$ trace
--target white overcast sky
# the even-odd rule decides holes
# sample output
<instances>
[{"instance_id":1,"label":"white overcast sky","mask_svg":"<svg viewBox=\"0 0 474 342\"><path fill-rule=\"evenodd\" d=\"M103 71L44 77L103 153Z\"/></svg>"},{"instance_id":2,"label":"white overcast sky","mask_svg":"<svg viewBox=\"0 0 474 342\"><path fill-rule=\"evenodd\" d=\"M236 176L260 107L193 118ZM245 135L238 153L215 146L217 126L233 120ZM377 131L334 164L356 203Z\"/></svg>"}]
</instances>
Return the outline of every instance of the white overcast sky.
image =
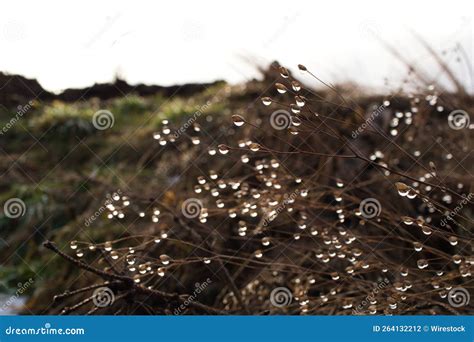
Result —
<instances>
[{"instance_id":1,"label":"white overcast sky","mask_svg":"<svg viewBox=\"0 0 474 342\"><path fill-rule=\"evenodd\" d=\"M472 0L460 1L282 1L278 0L230 1L205 0L193 1L127 1L109 0L27 1L21 0L3 1L0 12L0 70L37 78L46 89L56 91L70 87L83 87L93 83L110 81L118 73L132 83L140 82L165 85L226 79L231 82L239 82L255 76L255 70L247 60L262 66L276 59L286 66L294 66L298 63L305 64L327 80L333 82L349 80L372 86L381 85L385 76L394 79L401 77L405 68L383 48L375 37L379 37L397 47L401 54L428 69L433 64L428 54L415 40L410 30L416 31L438 50L453 49L458 41L465 48L472 69L473 51L473 21L474 5ZM469 84L467 63L455 63L455 53L447 53L446 58L463 80Z\"/></svg>"}]
</instances>

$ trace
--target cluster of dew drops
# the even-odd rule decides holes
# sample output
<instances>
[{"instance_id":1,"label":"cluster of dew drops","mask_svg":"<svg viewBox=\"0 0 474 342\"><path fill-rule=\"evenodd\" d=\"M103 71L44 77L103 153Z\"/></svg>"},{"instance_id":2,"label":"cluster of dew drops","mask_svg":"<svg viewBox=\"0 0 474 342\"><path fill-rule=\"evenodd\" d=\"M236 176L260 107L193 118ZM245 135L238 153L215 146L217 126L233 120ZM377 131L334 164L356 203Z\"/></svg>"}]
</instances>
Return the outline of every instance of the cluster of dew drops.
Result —
<instances>
[{"instance_id":1,"label":"cluster of dew drops","mask_svg":"<svg viewBox=\"0 0 474 342\"><path fill-rule=\"evenodd\" d=\"M210 169L206 175L198 176L193 190L195 194L201 197L208 194L205 207L201 208L197 219L202 223L207 223L210 216L224 215L231 219L236 219L235 234L237 238L258 238L261 244L247 258L257 260L265 260L266 251L282 242L272 235L272 224L281 213L295 214L296 227L292 235L293 240L308 239L321 241L323 247L314 250L314 258L324 264L345 264L342 271L333 271L328 275L335 285L331 288L324 288L316 299L308 295L311 288L324 280L325 274L302 272L288 280L285 271L276 269L270 272L271 280L261 276L248 283L241 291L241 295L249 304L256 298L261 301L268 300L269 291L279 282L285 282L292 291L301 313L309 313L316 308L332 302L340 303L342 310L351 310L363 300L366 294L346 297L338 285L341 280L355 279L373 270L380 271L379 281L386 280L389 272L396 273L386 290L370 297L369 304L361 310L365 313L396 313L400 302L416 297L417 293L409 291L417 284L417 277L409 278L413 271L411 267L387 265L384 261L371 258L360 248L359 237L343 226L347 218L354 216L360 219L361 226L365 223L357 209L345 210L344 205L344 181L335 180L333 195L336 206L337 219L334 226L324 227L312 224L312 217L304 208L313 190L302 178L294 176L284 169L277 159L265 156L266 149L256 142L244 137L234 148L223 144L208 147L208 154L235 158L234 150L243 151L237 158L250 174L226 178L223 171ZM115 248L112 240L101 244L87 244L71 241L70 246L78 258L83 258L86 249L93 251L99 249L108 254L110 259L123 261L135 282L152 287L153 275L163 277L174 262L170 256L162 253L156 261L137 257L135 247ZM417 226L427 238L436 231L454 247L461 241L455 234L449 235L431 225L431 214L439 210L426 194L434 190L424 183L436 178L436 166L430 162L431 171L419 176L419 182L397 181L394 186L399 196L412 200L421 199L418 211L428 213L417 217L401 216L401 223L406 226ZM422 256L426 247L422 241L413 241L413 253L420 255L416 262L418 271L435 273L429 284L442 299L447 299L448 291L453 287L452 276L447 277L444 270L431 267L430 260ZM289 134L296 135L302 122L298 116L310 100L298 93L305 88L296 80L292 80L287 68L280 67L281 77L289 81L289 85L277 82L275 86L278 94L286 94L290 88L295 94L295 102L289 105L292 114ZM411 109L406 111L395 111L390 122L390 135L395 137L412 124L421 100L418 96L410 95ZM131 205L129 197L114 194L106 206L109 219L123 219ZM153 137L162 146L174 141L179 137L172 133L168 120L162 120L162 131L154 133ZM452 260L463 278L471 276L472 257L454 254ZM147 212L132 208L132 212L140 218L149 220L153 223L159 222L161 211L156 207ZM443 106L438 104L438 95L434 88L429 87L430 93L424 100L438 112L444 112ZM239 305L234 292L229 292L222 300L227 310ZM386 167L383 151L375 150L370 159ZM247 121L242 115L232 115L232 121L235 127L243 127ZM169 236L167 232L144 243L158 244ZM451 204L453 200L451 195L444 193L441 199L444 204ZM269 97L262 97L263 106L269 106L275 101ZM196 134L191 137L192 145L198 145L202 142ZM192 123L193 133L200 133L201 127L196 123ZM206 257L199 260L205 264L211 263L212 258ZM419 157L421 152L415 149L412 156ZM456 189L463 190L465 184L459 183ZM307 72L306 67L299 65L300 71ZM386 108L391 104L388 100L383 103ZM452 159L452 154L446 154L445 159ZM384 170L385 176L390 176L390 171ZM251 174L253 181L247 181Z\"/></svg>"},{"instance_id":2,"label":"cluster of dew drops","mask_svg":"<svg viewBox=\"0 0 474 342\"><path fill-rule=\"evenodd\" d=\"M399 196L412 200L418 197L422 199L419 208L420 213L427 211L428 215L415 218L407 216L401 216L402 224L409 226L414 225L419 227L425 236L431 236L435 228L429 225L432 220L430 214L435 213L436 208L428 195L434 190L431 185L424 183L437 178L435 163L429 162L431 170L419 176L419 181L414 181L409 185L401 181L394 183ZM390 135L396 137L413 124L413 116L418 113L418 106L421 101L420 97L410 94L411 110L403 111L395 111L390 122ZM405 292L413 286L410 280L406 280L410 272L409 268L401 266L397 273L405 280L393 282L393 287L400 295L388 297L388 308L392 310L397 309L397 300L406 300L407 296ZM335 249L325 252L320 249L316 252L316 257L326 264L333 257L345 258L347 253L339 251L342 246L338 239L330 236L326 230L323 234L323 242L327 245L334 244ZM433 289L438 291L439 296L443 299L447 298L448 292L454 286L450 282L452 275L447 276L443 282L444 270L434 267L431 271L436 275L431 282ZM465 256L455 253L452 257L452 263L459 266L459 276L465 278L471 276L471 268L474 261L473 256ZM361 269L369 269L370 263L363 261L357 262L357 258L364 253L358 248L354 248L348 258L352 265L346 267L347 274L354 274L357 267ZM434 107L437 112L442 113L446 110L438 103L439 95L434 86L428 86L428 94L424 99L429 106ZM300 114L301 110L309 100L303 96L296 94L294 102L289 107L294 115ZM451 235L438 229L439 235L453 247L458 245L460 238L454 234ZM430 270L430 261L422 256L416 260L416 265L419 270ZM291 134L299 134L296 128L302 123L297 116L293 116L289 130ZM296 298L301 297L300 303L302 312L308 312L308 300L302 290ZM240 142L239 147L249 147L250 151L257 152L261 146L250 141ZM381 165L387 167L383 160L384 154L377 149L369 158L374 161L378 160ZM231 117L235 126L240 127L247 122L241 115L235 115ZM344 242L348 244L357 239L339 226L339 234L348 236ZM413 241L413 249L415 253L422 255L424 246L422 242ZM446 205L452 204L453 196L443 191L441 201ZM377 299L372 299L367 310L371 314L377 313ZM278 94L284 94L288 91L288 87L281 83L275 83ZM239 221L239 235L245 236L247 229L245 222ZM290 85L294 92L300 91L302 87L298 81L293 80ZM280 66L280 74L285 80L290 77L289 71ZM265 106L269 106L275 101L269 97L262 97L262 102ZM343 224L345 216L342 209L338 209L339 222ZM352 302L344 299L343 309L352 309ZM339 272L332 272L331 276L332 280L340 280ZM257 280L248 285L252 287L265 286ZM247 203L246 209L256 208L259 204L257 200L257 204ZM259 160L255 166L262 170L266 165ZM454 156L449 152L443 156L445 160L451 160ZM270 239L266 237L261 241L264 246L270 244ZM315 227L311 227L311 235L317 235L319 230ZM229 217L236 217L235 208L229 210ZM226 155L230 149L223 145L221 153ZM323 294L320 299L323 303L328 301L328 295ZM412 155L418 158L421 154L420 150L415 150ZM459 191L463 190L464 184L460 182L456 186ZM242 162L249 162L249 158L246 153L242 158ZM262 250L256 250L255 257L262 257ZM390 107L390 101L384 100L383 107ZM341 203L342 197L336 194L334 199ZM408 135L408 142L414 141L413 135ZM262 196L259 191L252 189L258 197ZM388 272L388 267L382 267L382 273ZM315 279L311 277L306 283L314 283ZM384 169L385 176L390 176L390 171ZM337 295L337 291L331 290L329 295ZM342 181L338 181L336 186L343 187ZM305 229L307 224L301 223L300 228ZM299 239L301 234L295 233L294 238ZM300 65L299 70L306 71L305 67ZM294 208L290 205L287 210L291 212ZM301 283L302 279L296 278L296 283ZM360 212L356 210L355 215L360 217ZM444 210L443 214L448 215L450 211ZM269 163L278 165L278 161L273 161ZM226 297L226 304L232 300ZM272 182L268 182L268 186L273 186ZM268 218L274 218L271 213ZM224 205L220 199L219 204Z\"/></svg>"},{"instance_id":3,"label":"cluster of dew drops","mask_svg":"<svg viewBox=\"0 0 474 342\"><path fill-rule=\"evenodd\" d=\"M163 277L167 269L171 264L172 260L167 254L161 254L158 261L147 261L149 258L137 256L137 249L142 250L151 244L158 244L163 240L168 238L168 231L161 231L158 236L154 236L136 247L126 247L114 248L114 241L107 241L98 244L81 242L74 240L70 242L70 247L75 253L77 258L83 258L87 252L93 253L98 252L105 253L107 258L114 262L122 262L128 273L136 283L141 283L145 277L147 283L153 280L151 276L156 275ZM139 210L131 204L131 199L126 196L121 196L116 192L109 196L104 205L105 210L108 212L106 217L111 220L123 220L125 216L133 214L136 218L151 221L151 223L158 223L161 216L161 212L159 208L150 208L148 212ZM110 271L110 267L106 266L103 270ZM149 288L153 288L150 284Z\"/></svg>"}]
</instances>

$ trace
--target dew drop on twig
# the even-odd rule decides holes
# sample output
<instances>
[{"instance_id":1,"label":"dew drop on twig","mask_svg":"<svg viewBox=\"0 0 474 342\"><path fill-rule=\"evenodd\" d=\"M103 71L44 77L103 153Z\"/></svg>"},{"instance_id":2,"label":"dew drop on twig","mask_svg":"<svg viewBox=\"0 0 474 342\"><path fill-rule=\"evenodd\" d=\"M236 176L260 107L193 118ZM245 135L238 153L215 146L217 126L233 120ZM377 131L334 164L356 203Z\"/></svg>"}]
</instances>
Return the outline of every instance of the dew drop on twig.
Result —
<instances>
[{"instance_id":1,"label":"dew drop on twig","mask_svg":"<svg viewBox=\"0 0 474 342\"><path fill-rule=\"evenodd\" d=\"M243 117L239 115L232 115L232 119L235 126L239 127L243 125L244 125L245 121Z\"/></svg>"},{"instance_id":2,"label":"dew drop on twig","mask_svg":"<svg viewBox=\"0 0 474 342\"><path fill-rule=\"evenodd\" d=\"M262 102L265 106L269 106L272 102L272 99L269 97L264 97L260 100L262 100Z\"/></svg>"},{"instance_id":3,"label":"dew drop on twig","mask_svg":"<svg viewBox=\"0 0 474 342\"><path fill-rule=\"evenodd\" d=\"M289 77L289 73L287 69L285 67L281 66L279 68L280 75L284 78L288 78Z\"/></svg>"},{"instance_id":4,"label":"dew drop on twig","mask_svg":"<svg viewBox=\"0 0 474 342\"><path fill-rule=\"evenodd\" d=\"M226 145L222 144L221 143L218 147L220 153L224 155L228 153L229 151L229 147Z\"/></svg>"},{"instance_id":5,"label":"dew drop on twig","mask_svg":"<svg viewBox=\"0 0 474 342\"><path fill-rule=\"evenodd\" d=\"M287 88L284 84L280 83L276 83L275 86L277 90L280 94L282 94L286 93L288 89Z\"/></svg>"}]
</instances>

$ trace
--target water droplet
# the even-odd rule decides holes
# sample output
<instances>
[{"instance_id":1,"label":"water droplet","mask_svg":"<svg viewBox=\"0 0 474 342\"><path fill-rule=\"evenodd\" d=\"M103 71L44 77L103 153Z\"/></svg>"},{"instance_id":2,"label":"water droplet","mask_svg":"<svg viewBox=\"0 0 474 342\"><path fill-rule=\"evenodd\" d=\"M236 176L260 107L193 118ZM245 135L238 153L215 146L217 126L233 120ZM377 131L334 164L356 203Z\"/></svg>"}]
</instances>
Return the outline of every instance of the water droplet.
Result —
<instances>
[{"instance_id":1,"label":"water droplet","mask_svg":"<svg viewBox=\"0 0 474 342\"><path fill-rule=\"evenodd\" d=\"M299 107L295 104L290 104L290 108L292 112L292 113L297 114L299 114L301 111L300 107Z\"/></svg>"},{"instance_id":2,"label":"water droplet","mask_svg":"<svg viewBox=\"0 0 474 342\"><path fill-rule=\"evenodd\" d=\"M281 94L282 94L286 93L288 89L287 88L286 86L281 83L276 83L275 85L277 89L277 91Z\"/></svg>"},{"instance_id":3,"label":"water droplet","mask_svg":"<svg viewBox=\"0 0 474 342\"><path fill-rule=\"evenodd\" d=\"M299 134L299 132L297 128L292 126L288 128L288 131L291 133L289 134L295 135Z\"/></svg>"},{"instance_id":4,"label":"water droplet","mask_svg":"<svg viewBox=\"0 0 474 342\"><path fill-rule=\"evenodd\" d=\"M203 259L204 264L210 264L211 263L211 259L206 257L204 258Z\"/></svg>"},{"instance_id":5,"label":"water droplet","mask_svg":"<svg viewBox=\"0 0 474 342\"><path fill-rule=\"evenodd\" d=\"M229 147L226 145L222 144L221 143L218 147L220 153L224 155L228 153L229 151Z\"/></svg>"},{"instance_id":6,"label":"water droplet","mask_svg":"<svg viewBox=\"0 0 474 342\"><path fill-rule=\"evenodd\" d=\"M84 255L84 251L83 253L82 249L77 249L76 254L77 257L80 258Z\"/></svg>"},{"instance_id":7,"label":"water droplet","mask_svg":"<svg viewBox=\"0 0 474 342\"><path fill-rule=\"evenodd\" d=\"M258 258L262 258L263 254L264 253L260 250L256 250L254 254L255 257Z\"/></svg>"},{"instance_id":8,"label":"water droplet","mask_svg":"<svg viewBox=\"0 0 474 342\"><path fill-rule=\"evenodd\" d=\"M432 229L427 226L422 226L422 233L425 235L431 235L432 233Z\"/></svg>"},{"instance_id":9,"label":"water droplet","mask_svg":"<svg viewBox=\"0 0 474 342\"><path fill-rule=\"evenodd\" d=\"M343 305L342 306L343 309L348 309L352 308L353 304L349 301L345 301Z\"/></svg>"},{"instance_id":10,"label":"water droplet","mask_svg":"<svg viewBox=\"0 0 474 342\"><path fill-rule=\"evenodd\" d=\"M77 249L78 246L77 241L74 240L70 242L70 248L74 250Z\"/></svg>"},{"instance_id":11,"label":"water droplet","mask_svg":"<svg viewBox=\"0 0 474 342\"><path fill-rule=\"evenodd\" d=\"M455 264L460 264L462 261L462 256L458 255L460 254L456 254L454 255L453 255L452 259Z\"/></svg>"},{"instance_id":12,"label":"water droplet","mask_svg":"<svg viewBox=\"0 0 474 342\"><path fill-rule=\"evenodd\" d=\"M142 274L146 274L147 272L147 265L145 264L140 264L138 268L139 273Z\"/></svg>"},{"instance_id":13,"label":"water droplet","mask_svg":"<svg viewBox=\"0 0 474 342\"><path fill-rule=\"evenodd\" d=\"M117 252L115 251L111 251L110 253L110 257L114 260L118 259L119 256Z\"/></svg>"},{"instance_id":14,"label":"water droplet","mask_svg":"<svg viewBox=\"0 0 474 342\"><path fill-rule=\"evenodd\" d=\"M170 134L170 132L171 132L169 127L167 126L163 126L162 131L162 133L166 135Z\"/></svg>"},{"instance_id":15,"label":"water droplet","mask_svg":"<svg viewBox=\"0 0 474 342\"><path fill-rule=\"evenodd\" d=\"M453 246L456 246L458 243L458 238L455 236L450 236L448 239L450 244Z\"/></svg>"},{"instance_id":16,"label":"water droplet","mask_svg":"<svg viewBox=\"0 0 474 342\"><path fill-rule=\"evenodd\" d=\"M235 126L239 127L243 125L244 125L245 121L243 117L239 115L232 115L232 119Z\"/></svg>"},{"instance_id":17,"label":"water droplet","mask_svg":"<svg viewBox=\"0 0 474 342\"><path fill-rule=\"evenodd\" d=\"M251 143L249 147L251 151L255 152L259 151L261 146L257 143Z\"/></svg>"},{"instance_id":18,"label":"water droplet","mask_svg":"<svg viewBox=\"0 0 474 342\"><path fill-rule=\"evenodd\" d=\"M241 156L241 160L243 163L247 163L249 162L249 158L248 156L244 154L244 155Z\"/></svg>"},{"instance_id":19,"label":"water droplet","mask_svg":"<svg viewBox=\"0 0 474 342\"><path fill-rule=\"evenodd\" d=\"M262 245L265 246L269 246L270 244L270 238L268 237L263 237L262 240Z\"/></svg>"},{"instance_id":20,"label":"water droplet","mask_svg":"<svg viewBox=\"0 0 474 342\"><path fill-rule=\"evenodd\" d=\"M294 115L291 119L291 121L292 125L297 127L301 125L302 123L301 119L299 117L295 116Z\"/></svg>"},{"instance_id":21,"label":"water droplet","mask_svg":"<svg viewBox=\"0 0 474 342\"><path fill-rule=\"evenodd\" d=\"M210 169L209 174L210 178L213 180L214 180L218 178L218 176L216 172L217 171L211 170Z\"/></svg>"},{"instance_id":22,"label":"water droplet","mask_svg":"<svg viewBox=\"0 0 474 342\"><path fill-rule=\"evenodd\" d=\"M285 67L281 66L279 68L280 75L284 78L288 78L289 77L289 73L287 69Z\"/></svg>"},{"instance_id":23,"label":"water droplet","mask_svg":"<svg viewBox=\"0 0 474 342\"><path fill-rule=\"evenodd\" d=\"M223 201L219 199L219 200L216 201L216 206L219 208L224 208L225 205Z\"/></svg>"},{"instance_id":24,"label":"water droplet","mask_svg":"<svg viewBox=\"0 0 474 342\"><path fill-rule=\"evenodd\" d=\"M423 245L422 244L418 242L414 242L413 244L415 251L419 252L423 249Z\"/></svg>"},{"instance_id":25,"label":"water droplet","mask_svg":"<svg viewBox=\"0 0 474 342\"><path fill-rule=\"evenodd\" d=\"M404 183L400 182L396 182L395 185L399 194L399 195L403 197L407 195L410 189L410 187Z\"/></svg>"},{"instance_id":26,"label":"water droplet","mask_svg":"<svg viewBox=\"0 0 474 342\"><path fill-rule=\"evenodd\" d=\"M471 269L470 265L466 264L464 264L460 266L459 271L462 277L470 277L471 275Z\"/></svg>"},{"instance_id":27,"label":"water droplet","mask_svg":"<svg viewBox=\"0 0 474 342\"><path fill-rule=\"evenodd\" d=\"M105 241L104 247L105 251L109 251L108 252L112 250L112 243L108 241L106 243Z\"/></svg>"},{"instance_id":28,"label":"water droplet","mask_svg":"<svg viewBox=\"0 0 474 342\"><path fill-rule=\"evenodd\" d=\"M410 188L406 196L408 197L406 198L413 199L417 196L417 191L411 188Z\"/></svg>"},{"instance_id":29,"label":"water droplet","mask_svg":"<svg viewBox=\"0 0 474 342\"><path fill-rule=\"evenodd\" d=\"M293 81L291 82L292 88L295 92L297 92L301 90L301 86L299 82L295 81Z\"/></svg>"},{"instance_id":30,"label":"water droplet","mask_svg":"<svg viewBox=\"0 0 474 342\"><path fill-rule=\"evenodd\" d=\"M427 267L428 267L428 261L425 259L420 259L417 261L417 265L419 269L423 269Z\"/></svg>"},{"instance_id":31,"label":"water droplet","mask_svg":"<svg viewBox=\"0 0 474 342\"><path fill-rule=\"evenodd\" d=\"M126 258L127 263L130 265L136 264L135 263L136 260L134 255L127 255Z\"/></svg>"},{"instance_id":32,"label":"water droplet","mask_svg":"<svg viewBox=\"0 0 474 342\"><path fill-rule=\"evenodd\" d=\"M269 97L264 97L260 100L262 100L262 102L265 106L269 106L272 102L272 99Z\"/></svg>"},{"instance_id":33,"label":"water droplet","mask_svg":"<svg viewBox=\"0 0 474 342\"><path fill-rule=\"evenodd\" d=\"M171 259L168 255L164 254L162 254L161 256L160 254L160 259L163 265L168 265L170 263Z\"/></svg>"},{"instance_id":34,"label":"water droplet","mask_svg":"<svg viewBox=\"0 0 474 342\"><path fill-rule=\"evenodd\" d=\"M230 218L235 218L237 215L236 210L234 209L229 209L228 213Z\"/></svg>"},{"instance_id":35,"label":"water droplet","mask_svg":"<svg viewBox=\"0 0 474 342\"><path fill-rule=\"evenodd\" d=\"M163 267L159 267L157 270L157 274L161 277L163 277L165 274L166 269Z\"/></svg>"},{"instance_id":36,"label":"water droplet","mask_svg":"<svg viewBox=\"0 0 474 342\"><path fill-rule=\"evenodd\" d=\"M303 108L305 104L305 100L300 96L295 96L296 105L301 108L302 106Z\"/></svg>"}]
</instances>

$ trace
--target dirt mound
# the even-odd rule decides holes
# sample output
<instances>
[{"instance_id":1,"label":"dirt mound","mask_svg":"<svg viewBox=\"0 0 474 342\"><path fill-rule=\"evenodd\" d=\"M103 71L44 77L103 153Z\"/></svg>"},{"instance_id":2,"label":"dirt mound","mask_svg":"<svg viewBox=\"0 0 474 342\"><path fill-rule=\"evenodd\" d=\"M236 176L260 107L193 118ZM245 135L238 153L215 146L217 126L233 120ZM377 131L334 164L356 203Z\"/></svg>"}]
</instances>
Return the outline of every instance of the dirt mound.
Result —
<instances>
[{"instance_id":1,"label":"dirt mound","mask_svg":"<svg viewBox=\"0 0 474 342\"><path fill-rule=\"evenodd\" d=\"M66 102L73 102L82 99L86 100L92 98L98 98L104 100L124 96L128 94L133 93L143 96L147 96L154 95L159 93L167 97L175 95L189 96L202 91L213 85L220 83L223 81L218 81L210 83L177 85L165 87L164 86L140 84L136 85L130 85L125 80L118 79L111 83L94 84L94 85L90 87L79 89L67 89L56 97L59 99Z\"/></svg>"},{"instance_id":2,"label":"dirt mound","mask_svg":"<svg viewBox=\"0 0 474 342\"><path fill-rule=\"evenodd\" d=\"M36 79L29 79L19 75L11 75L0 72L0 104L7 108L12 108L26 103L34 99L46 100L50 100L54 98L54 95L43 88Z\"/></svg>"},{"instance_id":3,"label":"dirt mound","mask_svg":"<svg viewBox=\"0 0 474 342\"><path fill-rule=\"evenodd\" d=\"M149 96L157 94L161 94L166 97L177 95L186 96L191 96L223 81L217 81L209 83L193 83L181 85L166 86L150 85L143 84L131 85L125 81L117 78L113 83L96 83L90 87L64 90L61 94L56 95L45 90L36 79L29 79L19 75L11 75L0 72L0 104L10 109L28 102L34 99L38 99L42 101L50 101L56 99L66 102L75 102L81 100L87 100L93 98L97 98L104 100L120 97L133 93L143 96Z\"/></svg>"}]
</instances>

